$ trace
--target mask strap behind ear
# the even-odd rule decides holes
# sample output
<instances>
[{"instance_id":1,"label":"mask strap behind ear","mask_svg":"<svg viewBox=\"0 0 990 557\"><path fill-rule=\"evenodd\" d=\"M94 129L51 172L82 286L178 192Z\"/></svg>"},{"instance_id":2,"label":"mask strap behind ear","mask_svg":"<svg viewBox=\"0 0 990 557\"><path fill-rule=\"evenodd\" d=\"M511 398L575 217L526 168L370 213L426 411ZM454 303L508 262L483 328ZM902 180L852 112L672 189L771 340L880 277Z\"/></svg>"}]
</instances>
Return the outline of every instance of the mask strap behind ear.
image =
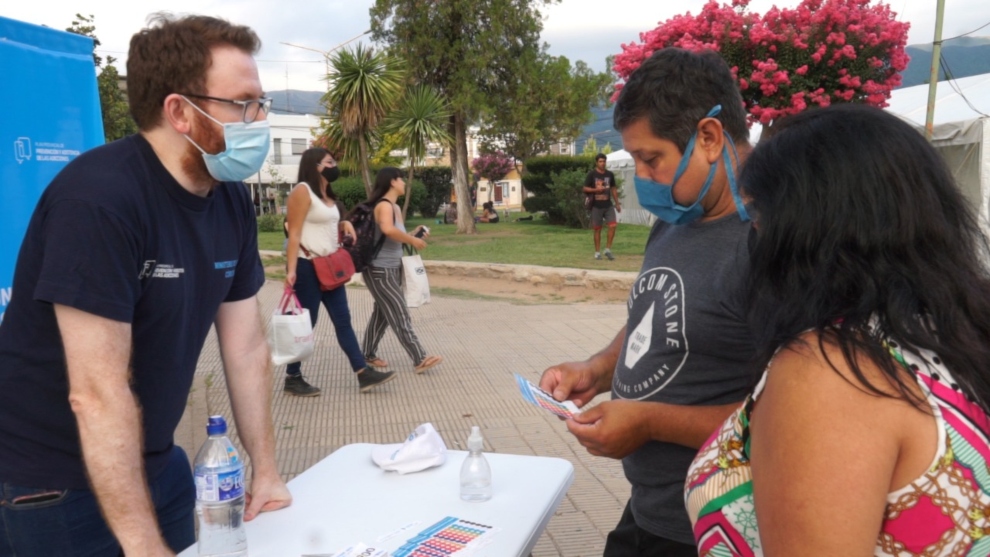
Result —
<instances>
[{"instance_id":1,"label":"mask strap behind ear","mask_svg":"<svg viewBox=\"0 0 990 557\"><path fill-rule=\"evenodd\" d=\"M723 148L723 158L726 168L726 172L731 192L741 220L746 221L750 220L749 216L744 203L739 193L737 182L728 150L729 149ZM732 139L727 132L723 131L723 135L731 148L734 159L738 165L739 158L737 150Z\"/></svg>"},{"instance_id":2,"label":"mask strap behind ear","mask_svg":"<svg viewBox=\"0 0 990 557\"><path fill-rule=\"evenodd\" d=\"M750 218L738 190L738 187L731 159L727 148L723 146L723 159L726 169L727 178L737 211L742 221L748 221ZM723 129L723 135L732 151L733 156L738 166L739 157L734 142L727 132ZM718 115L722 109L721 105L716 105L707 113L706 117L710 118Z\"/></svg>"}]
</instances>

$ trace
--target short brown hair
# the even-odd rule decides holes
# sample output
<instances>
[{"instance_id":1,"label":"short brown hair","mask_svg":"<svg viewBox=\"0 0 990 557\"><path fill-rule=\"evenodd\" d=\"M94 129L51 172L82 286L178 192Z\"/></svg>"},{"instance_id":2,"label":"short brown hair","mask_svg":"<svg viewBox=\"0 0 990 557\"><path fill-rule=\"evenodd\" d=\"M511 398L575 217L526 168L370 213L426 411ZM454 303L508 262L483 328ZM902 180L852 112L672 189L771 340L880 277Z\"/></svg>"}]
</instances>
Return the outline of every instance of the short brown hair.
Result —
<instances>
[{"instance_id":1,"label":"short brown hair","mask_svg":"<svg viewBox=\"0 0 990 557\"><path fill-rule=\"evenodd\" d=\"M131 114L141 130L149 130L161 122L163 103L168 94L183 92L197 94L205 94L206 73L211 63L211 48L222 45L229 45L251 54L257 53L261 45L260 39L249 27L232 24L224 20L206 16L188 16L177 19L168 14L159 13L149 17L149 26L135 34L131 39L127 63L127 91Z\"/></svg>"}]
</instances>

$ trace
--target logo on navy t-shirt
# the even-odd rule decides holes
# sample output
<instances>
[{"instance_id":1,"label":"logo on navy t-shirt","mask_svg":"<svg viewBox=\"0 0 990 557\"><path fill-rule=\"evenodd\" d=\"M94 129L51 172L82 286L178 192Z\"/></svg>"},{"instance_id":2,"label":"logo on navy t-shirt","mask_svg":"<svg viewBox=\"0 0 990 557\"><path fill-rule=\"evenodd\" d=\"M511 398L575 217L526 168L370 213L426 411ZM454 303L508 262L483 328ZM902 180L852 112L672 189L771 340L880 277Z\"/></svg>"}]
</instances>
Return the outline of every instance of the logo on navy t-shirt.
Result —
<instances>
[{"instance_id":1,"label":"logo on navy t-shirt","mask_svg":"<svg viewBox=\"0 0 990 557\"><path fill-rule=\"evenodd\" d=\"M687 359L689 352L685 334L683 281L680 275L672 269L660 267L648 270L642 273L633 285L628 302L630 315L629 324L636 323L635 327L628 331L620 360L617 366L613 382L614 392L622 398L639 400L647 398L664 388L680 371Z\"/></svg>"},{"instance_id":2,"label":"logo on navy t-shirt","mask_svg":"<svg viewBox=\"0 0 990 557\"><path fill-rule=\"evenodd\" d=\"M156 264L156 260L148 260L144 262L143 267L140 273L138 279L142 280L151 276Z\"/></svg>"}]
</instances>

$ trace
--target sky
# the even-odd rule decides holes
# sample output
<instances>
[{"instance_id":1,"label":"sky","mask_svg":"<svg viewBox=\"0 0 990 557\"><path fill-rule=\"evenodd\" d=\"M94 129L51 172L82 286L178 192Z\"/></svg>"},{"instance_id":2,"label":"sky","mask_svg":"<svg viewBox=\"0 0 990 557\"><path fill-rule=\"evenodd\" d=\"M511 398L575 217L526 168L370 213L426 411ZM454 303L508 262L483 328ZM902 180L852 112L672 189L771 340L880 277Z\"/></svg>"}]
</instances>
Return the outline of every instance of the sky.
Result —
<instances>
[{"instance_id":1,"label":"sky","mask_svg":"<svg viewBox=\"0 0 990 557\"><path fill-rule=\"evenodd\" d=\"M160 10L178 14L193 13L217 16L252 27L262 40L262 49L257 58L263 87L267 90L291 89L321 91L327 88L321 77L327 69L322 54L369 29L369 10L375 0L177 0L134 0L127 2L116 0L22 0L4 2L0 16L59 29L69 27L76 13L95 16L96 35L102 43L97 53L118 58L117 68L123 73L130 36L146 25L147 16ZM621 44L638 41L639 33L656 27L657 23L684 12L698 13L706 0L680 0L674 3L655 0L564 0L543 9L544 21L542 40L547 43L551 54L565 56L572 61L583 60L596 71L605 71L605 56L621 52ZM945 0L943 39L966 33L990 21L990 3L985 0ZM911 22L909 44L929 43L933 40L935 21L935 0L888 0L889 4L901 20ZM761 14L774 4L780 7L794 7L800 0L751 0L750 9ZM973 36L990 36L990 26Z\"/></svg>"}]
</instances>

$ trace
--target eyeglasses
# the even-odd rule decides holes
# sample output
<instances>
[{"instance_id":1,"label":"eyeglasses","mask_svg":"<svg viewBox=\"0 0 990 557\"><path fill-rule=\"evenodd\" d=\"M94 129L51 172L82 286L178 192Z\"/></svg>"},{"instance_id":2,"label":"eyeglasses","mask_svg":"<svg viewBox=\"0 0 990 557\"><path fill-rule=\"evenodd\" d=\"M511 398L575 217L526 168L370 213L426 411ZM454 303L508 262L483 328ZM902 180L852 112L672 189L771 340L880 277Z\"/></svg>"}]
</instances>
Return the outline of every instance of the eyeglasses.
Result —
<instances>
[{"instance_id":1,"label":"eyeglasses","mask_svg":"<svg viewBox=\"0 0 990 557\"><path fill-rule=\"evenodd\" d=\"M240 105L243 109L242 120L245 123L253 123L258 117L262 110L266 115L269 113L273 99L265 97L259 99L249 100L237 100L220 98L204 95L188 94L182 95L189 97L230 104Z\"/></svg>"}]
</instances>

